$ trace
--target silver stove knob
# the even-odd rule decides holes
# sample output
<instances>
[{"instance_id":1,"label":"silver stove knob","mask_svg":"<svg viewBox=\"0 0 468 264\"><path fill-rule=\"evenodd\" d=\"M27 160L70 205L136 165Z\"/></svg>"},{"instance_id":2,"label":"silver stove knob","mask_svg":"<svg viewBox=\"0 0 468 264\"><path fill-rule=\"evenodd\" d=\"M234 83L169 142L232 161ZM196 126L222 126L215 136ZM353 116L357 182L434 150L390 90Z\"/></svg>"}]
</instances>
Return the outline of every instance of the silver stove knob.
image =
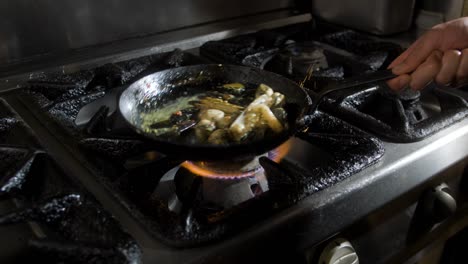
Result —
<instances>
[{"instance_id":1,"label":"silver stove knob","mask_svg":"<svg viewBox=\"0 0 468 264\"><path fill-rule=\"evenodd\" d=\"M359 259L357 254L355 250L350 242L342 238L338 238L330 242L324 249L319 259L319 264L359 264Z\"/></svg>"}]
</instances>

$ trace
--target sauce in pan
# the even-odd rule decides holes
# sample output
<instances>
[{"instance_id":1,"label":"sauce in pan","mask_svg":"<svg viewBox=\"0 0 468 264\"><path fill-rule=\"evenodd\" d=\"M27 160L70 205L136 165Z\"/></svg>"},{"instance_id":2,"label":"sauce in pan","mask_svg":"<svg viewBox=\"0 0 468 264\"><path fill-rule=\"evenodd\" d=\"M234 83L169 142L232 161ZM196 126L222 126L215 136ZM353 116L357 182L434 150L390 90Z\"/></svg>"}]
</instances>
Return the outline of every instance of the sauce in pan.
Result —
<instances>
[{"instance_id":1,"label":"sauce in pan","mask_svg":"<svg viewBox=\"0 0 468 264\"><path fill-rule=\"evenodd\" d=\"M187 93L161 105L145 111L140 114L140 126L143 131L160 137L173 138L191 143L199 143L219 145L242 142L261 139L268 136L277 134L287 129L286 112L283 107L285 100L285 95L274 91L271 87L264 84L259 85L235 83L229 83L208 89L188 89L192 94Z\"/></svg>"}]
</instances>

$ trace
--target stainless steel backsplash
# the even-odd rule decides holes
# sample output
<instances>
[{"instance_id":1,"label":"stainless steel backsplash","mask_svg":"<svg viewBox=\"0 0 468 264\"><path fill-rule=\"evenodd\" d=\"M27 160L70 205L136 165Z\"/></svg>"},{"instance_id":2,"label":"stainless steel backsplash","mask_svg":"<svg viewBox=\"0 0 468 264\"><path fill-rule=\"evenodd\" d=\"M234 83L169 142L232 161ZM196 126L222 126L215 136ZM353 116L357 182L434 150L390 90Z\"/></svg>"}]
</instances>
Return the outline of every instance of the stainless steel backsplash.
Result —
<instances>
[{"instance_id":1,"label":"stainless steel backsplash","mask_svg":"<svg viewBox=\"0 0 468 264\"><path fill-rule=\"evenodd\" d=\"M157 0L60 0L2 0L0 4L0 65L36 57L40 55L49 54L75 49L172 30L193 25L280 9L293 7L293 0L242 0L232 1L210 0L171 0L167 1Z\"/></svg>"},{"instance_id":2,"label":"stainless steel backsplash","mask_svg":"<svg viewBox=\"0 0 468 264\"><path fill-rule=\"evenodd\" d=\"M323 19L331 22L378 35L388 35L403 32L408 30L412 23L415 0L311 0L313 14Z\"/></svg>"},{"instance_id":3,"label":"stainless steel backsplash","mask_svg":"<svg viewBox=\"0 0 468 264\"><path fill-rule=\"evenodd\" d=\"M462 12L464 0L420 0L420 4L419 8L429 11L434 12L440 13L443 15L443 19L446 21L454 19L460 17L462 14Z\"/></svg>"}]
</instances>

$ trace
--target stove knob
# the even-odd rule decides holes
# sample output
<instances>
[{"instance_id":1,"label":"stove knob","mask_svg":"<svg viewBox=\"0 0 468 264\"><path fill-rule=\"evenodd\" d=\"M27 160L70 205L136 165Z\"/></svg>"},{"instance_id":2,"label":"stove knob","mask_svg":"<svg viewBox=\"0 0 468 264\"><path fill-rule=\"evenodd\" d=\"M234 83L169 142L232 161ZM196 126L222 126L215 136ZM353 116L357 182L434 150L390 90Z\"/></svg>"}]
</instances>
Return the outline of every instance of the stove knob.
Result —
<instances>
[{"instance_id":1,"label":"stove knob","mask_svg":"<svg viewBox=\"0 0 468 264\"><path fill-rule=\"evenodd\" d=\"M434 226L446 219L456 211L457 207L456 201L450 193L449 187L444 183L439 185L424 192L423 196L420 199L416 208L409 230L408 229L407 243L412 243L424 235L431 231Z\"/></svg>"},{"instance_id":2,"label":"stove knob","mask_svg":"<svg viewBox=\"0 0 468 264\"><path fill-rule=\"evenodd\" d=\"M450 189L444 182L434 188L425 195L424 202L424 210L426 215L429 216L434 223L438 223L446 219L456 211L457 205L456 201L450 193Z\"/></svg>"},{"instance_id":3,"label":"stove knob","mask_svg":"<svg viewBox=\"0 0 468 264\"><path fill-rule=\"evenodd\" d=\"M359 264L359 260L356 252L350 242L342 238L338 238L330 242L324 249L320 256L318 264Z\"/></svg>"}]
</instances>

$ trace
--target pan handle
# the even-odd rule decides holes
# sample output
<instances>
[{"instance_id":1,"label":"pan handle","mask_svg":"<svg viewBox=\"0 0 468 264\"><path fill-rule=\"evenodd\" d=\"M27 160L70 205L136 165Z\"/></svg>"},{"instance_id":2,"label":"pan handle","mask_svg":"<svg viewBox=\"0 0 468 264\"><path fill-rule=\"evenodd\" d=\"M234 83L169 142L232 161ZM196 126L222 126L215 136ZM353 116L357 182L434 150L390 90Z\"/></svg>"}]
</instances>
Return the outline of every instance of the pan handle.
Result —
<instances>
[{"instance_id":1,"label":"pan handle","mask_svg":"<svg viewBox=\"0 0 468 264\"><path fill-rule=\"evenodd\" d=\"M376 82L388 80L397 77L391 70L382 70L370 73L351 78L339 83L330 85L322 89L319 93L311 97L315 98L308 105L307 114L303 116L296 123L296 133L298 132L305 131L308 127L308 121L313 113L317 110L320 104L326 96L334 92L348 89L357 87L358 86ZM308 91L314 94L314 92L306 88L304 89Z\"/></svg>"},{"instance_id":2,"label":"pan handle","mask_svg":"<svg viewBox=\"0 0 468 264\"><path fill-rule=\"evenodd\" d=\"M352 78L346 80L342 82L328 86L322 89L315 97L315 99L309 107L309 112L310 114L314 113L317 109L319 105L326 96L334 92L348 89L363 85L391 79L398 77L392 71L387 69L388 70L382 70L362 75Z\"/></svg>"}]
</instances>

